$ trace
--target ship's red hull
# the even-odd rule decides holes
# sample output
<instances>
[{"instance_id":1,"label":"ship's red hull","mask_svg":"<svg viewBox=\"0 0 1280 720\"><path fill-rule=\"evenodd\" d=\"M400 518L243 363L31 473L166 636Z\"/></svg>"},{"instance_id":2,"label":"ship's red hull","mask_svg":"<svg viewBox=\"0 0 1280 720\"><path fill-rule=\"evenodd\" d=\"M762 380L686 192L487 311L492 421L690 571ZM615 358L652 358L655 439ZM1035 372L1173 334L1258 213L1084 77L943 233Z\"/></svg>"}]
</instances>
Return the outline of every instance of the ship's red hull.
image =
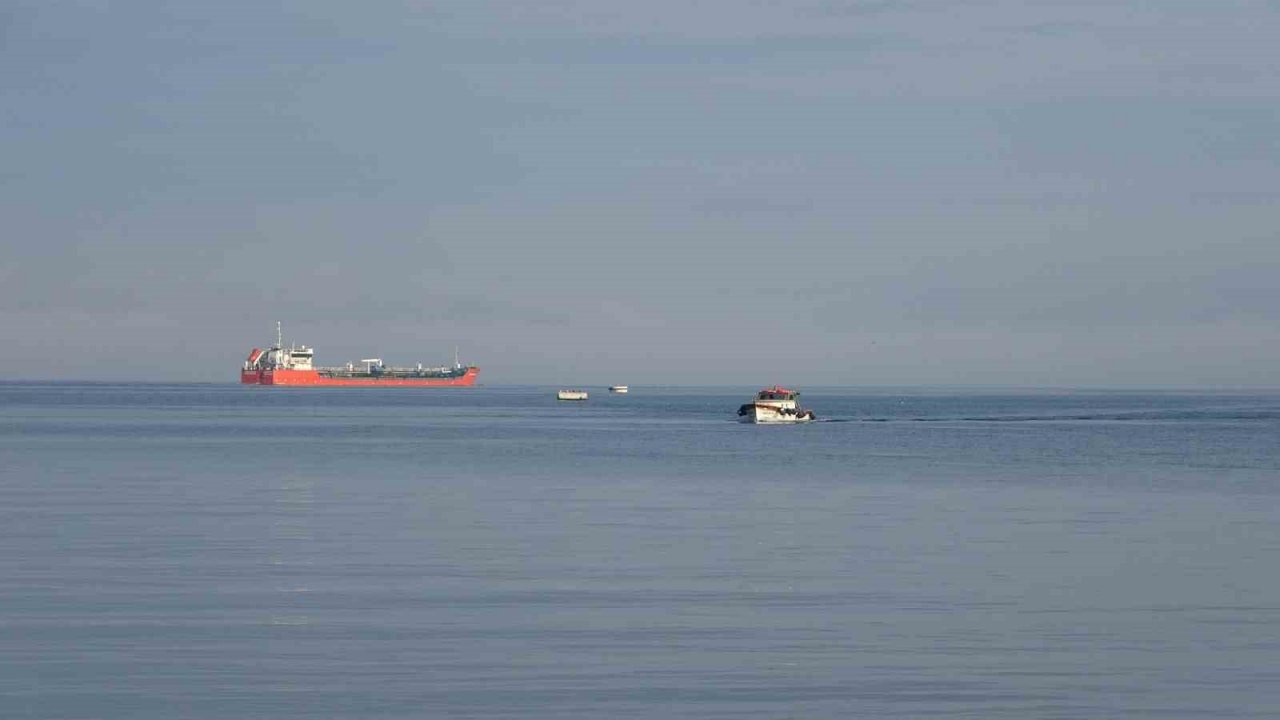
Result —
<instances>
[{"instance_id":1,"label":"ship's red hull","mask_svg":"<svg viewBox=\"0 0 1280 720\"><path fill-rule=\"evenodd\" d=\"M474 385L479 371L478 367L469 367L462 376L445 378L384 376L378 377L333 377L322 375L316 370L272 369L256 370L241 370L241 384L277 385L286 386L353 386L376 387L462 387Z\"/></svg>"}]
</instances>

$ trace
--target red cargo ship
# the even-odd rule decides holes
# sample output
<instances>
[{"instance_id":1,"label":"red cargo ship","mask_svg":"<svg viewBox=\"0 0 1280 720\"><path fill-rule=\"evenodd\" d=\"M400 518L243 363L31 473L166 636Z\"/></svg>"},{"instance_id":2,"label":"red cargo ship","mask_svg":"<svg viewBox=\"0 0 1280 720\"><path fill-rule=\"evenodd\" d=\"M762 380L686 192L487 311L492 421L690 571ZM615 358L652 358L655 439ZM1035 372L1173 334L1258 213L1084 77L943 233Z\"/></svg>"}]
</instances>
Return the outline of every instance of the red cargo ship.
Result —
<instances>
[{"instance_id":1,"label":"red cargo ship","mask_svg":"<svg viewBox=\"0 0 1280 720\"><path fill-rule=\"evenodd\" d=\"M242 366L241 384L304 386L374 386L379 387L402 386L473 386L480 370L475 366L463 366L455 359L454 366L403 368L385 366L380 358L363 359L359 365L350 362L344 367L313 367L314 349L307 346L283 345L281 328L278 322L276 344L268 349L254 348Z\"/></svg>"}]
</instances>

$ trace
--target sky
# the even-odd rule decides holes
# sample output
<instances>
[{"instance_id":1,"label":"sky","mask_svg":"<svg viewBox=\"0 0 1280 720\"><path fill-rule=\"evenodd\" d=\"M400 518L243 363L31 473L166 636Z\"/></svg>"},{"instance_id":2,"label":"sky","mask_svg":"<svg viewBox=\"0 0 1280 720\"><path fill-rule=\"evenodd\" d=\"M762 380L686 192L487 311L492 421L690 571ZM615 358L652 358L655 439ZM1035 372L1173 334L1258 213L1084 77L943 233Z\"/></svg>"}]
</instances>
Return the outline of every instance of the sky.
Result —
<instances>
[{"instance_id":1,"label":"sky","mask_svg":"<svg viewBox=\"0 0 1280 720\"><path fill-rule=\"evenodd\" d=\"M382 356L389 364L452 363L455 346L488 384L968 385L1030 387L1280 387L1280 3L1275 0L663 0L172 2L8 0L0 9L0 354L7 379L234 382L247 351L273 341L279 320L287 340L313 345L320 365Z\"/></svg>"}]
</instances>

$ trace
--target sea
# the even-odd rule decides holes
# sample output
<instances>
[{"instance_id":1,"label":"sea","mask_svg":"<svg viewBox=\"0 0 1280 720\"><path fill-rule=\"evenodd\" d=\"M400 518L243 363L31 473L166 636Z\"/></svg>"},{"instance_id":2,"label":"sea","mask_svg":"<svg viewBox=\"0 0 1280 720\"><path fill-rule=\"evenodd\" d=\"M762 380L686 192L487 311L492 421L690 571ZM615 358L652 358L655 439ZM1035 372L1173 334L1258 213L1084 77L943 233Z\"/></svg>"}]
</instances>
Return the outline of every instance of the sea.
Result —
<instances>
[{"instance_id":1,"label":"sea","mask_svg":"<svg viewBox=\"0 0 1280 720\"><path fill-rule=\"evenodd\" d=\"M803 426L751 426L734 421L757 387L634 387L624 396L590 386L588 402L557 402L554 387L486 386L467 389L279 388L213 384L180 385L0 382L0 716L7 719L186 718L1280 718L1280 392L985 390L803 387L802 401L820 420Z\"/></svg>"}]
</instances>

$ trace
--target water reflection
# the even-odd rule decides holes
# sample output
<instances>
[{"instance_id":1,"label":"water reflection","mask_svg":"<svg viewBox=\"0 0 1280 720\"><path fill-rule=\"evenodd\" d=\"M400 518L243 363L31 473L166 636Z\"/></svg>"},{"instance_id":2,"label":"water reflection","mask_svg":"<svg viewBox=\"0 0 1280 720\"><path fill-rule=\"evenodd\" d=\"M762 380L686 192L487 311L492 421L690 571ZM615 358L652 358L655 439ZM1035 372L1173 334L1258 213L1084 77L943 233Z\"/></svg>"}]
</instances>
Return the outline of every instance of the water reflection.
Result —
<instances>
[{"instance_id":1,"label":"water reflection","mask_svg":"<svg viewBox=\"0 0 1280 720\"><path fill-rule=\"evenodd\" d=\"M274 479L271 491L269 561L271 566L270 577L274 587L273 610L267 623L273 626L305 626L311 624L311 617L305 610L305 596L310 590L303 580L309 566L315 564L310 555L316 540L314 522L315 484L313 479L303 476L280 476Z\"/></svg>"}]
</instances>

